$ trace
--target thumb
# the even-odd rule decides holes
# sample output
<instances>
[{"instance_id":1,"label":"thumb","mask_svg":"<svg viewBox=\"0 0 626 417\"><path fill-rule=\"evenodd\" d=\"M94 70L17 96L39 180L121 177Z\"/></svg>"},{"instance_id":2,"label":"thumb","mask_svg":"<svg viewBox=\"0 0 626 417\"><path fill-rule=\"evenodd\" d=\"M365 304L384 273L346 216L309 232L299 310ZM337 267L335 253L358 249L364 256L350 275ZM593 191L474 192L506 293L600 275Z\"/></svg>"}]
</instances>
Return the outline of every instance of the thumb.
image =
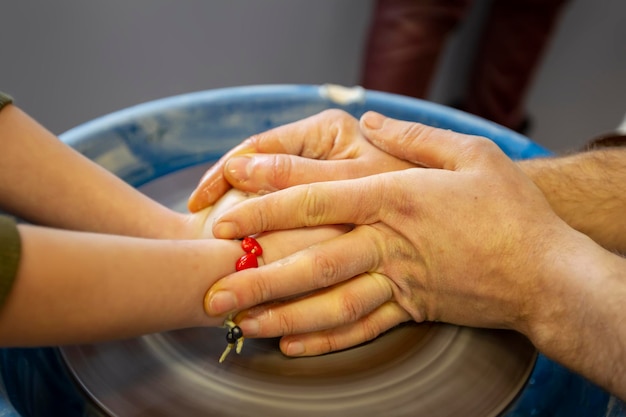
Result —
<instances>
[{"instance_id":1,"label":"thumb","mask_svg":"<svg viewBox=\"0 0 626 417\"><path fill-rule=\"evenodd\" d=\"M402 121L386 117L378 113L369 111L360 118L360 128L362 133L373 145L394 156L426 167L453 170L459 170L482 155L482 151L478 152L478 148L488 147L492 144L497 150L497 146L487 139L463 134L443 129L436 128L419 123Z\"/></svg>"}]
</instances>

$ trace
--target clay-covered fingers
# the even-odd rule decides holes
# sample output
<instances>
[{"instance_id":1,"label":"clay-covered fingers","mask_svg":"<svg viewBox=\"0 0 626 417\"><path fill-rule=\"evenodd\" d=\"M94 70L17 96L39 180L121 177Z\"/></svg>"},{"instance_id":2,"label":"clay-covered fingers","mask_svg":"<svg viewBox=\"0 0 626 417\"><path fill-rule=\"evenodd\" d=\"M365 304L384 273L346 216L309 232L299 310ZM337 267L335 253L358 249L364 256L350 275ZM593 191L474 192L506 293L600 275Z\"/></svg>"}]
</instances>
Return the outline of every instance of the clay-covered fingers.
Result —
<instances>
[{"instance_id":1,"label":"clay-covered fingers","mask_svg":"<svg viewBox=\"0 0 626 417\"><path fill-rule=\"evenodd\" d=\"M388 190L384 176L372 176L358 179L317 183L297 186L242 202L215 220L213 228L214 235L219 238L237 238L264 231L287 229L328 224L371 224L380 219L380 210L383 205L383 197Z\"/></svg>"},{"instance_id":2,"label":"clay-covered fingers","mask_svg":"<svg viewBox=\"0 0 626 417\"><path fill-rule=\"evenodd\" d=\"M256 141L272 143L278 138L289 134L291 147L283 146L284 153L270 153L271 147L258 145L257 149L261 149L266 153L252 153L245 155L232 156L224 165L223 174L225 179L236 188L244 191L263 194L297 185L318 182L357 178L384 172L413 168L416 164L396 157L375 147L365 139L359 129L357 120L343 111L329 110L298 123L285 126L255 137ZM281 147L275 146L275 150Z\"/></svg>"},{"instance_id":3,"label":"clay-covered fingers","mask_svg":"<svg viewBox=\"0 0 626 417\"><path fill-rule=\"evenodd\" d=\"M339 236L350 231L353 227L349 225L328 225L324 226L302 228L264 233L258 236L257 239L262 245L263 249L263 261L267 263L280 260L298 251Z\"/></svg>"},{"instance_id":4,"label":"clay-covered fingers","mask_svg":"<svg viewBox=\"0 0 626 417\"><path fill-rule=\"evenodd\" d=\"M223 156L220 160L210 167L200 180L198 184L188 199L187 205L190 212L195 213L208 207L215 203L232 187L224 177L223 172L224 164L231 158L240 155L250 153L255 151L249 140L246 140Z\"/></svg>"},{"instance_id":5,"label":"clay-covered fingers","mask_svg":"<svg viewBox=\"0 0 626 417\"><path fill-rule=\"evenodd\" d=\"M393 283L384 275L373 273L366 273L343 282L322 291L315 292L306 296L283 302L266 304L241 313L235 318L246 337L271 337L284 336L281 341L281 350L286 354L292 356L312 356L349 348L371 340L397 325L411 319L410 315L397 303L393 300Z\"/></svg>"},{"instance_id":6,"label":"clay-covered fingers","mask_svg":"<svg viewBox=\"0 0 626 417\"><path fill-rule=\"evenodd\" d=\"M296 185L361 177L372 173L370 169L376 167L375 163L370 163L367 158L357 158L333 160L320 160L284 154L251 154L235 157L226 162L224 169L224 178L234 187L240 190L257 194L264 194ZM379 164L377 168L384 168Z\"/></svg>"},{"instance_id":7,"label":"clay-covered fingers","mask_svg":"<svg viewBox=\"0 0 626 417\"><path fill-rule=\"evenodd\" d=\"M329 159L338 146L343 149L345 144L350 144L353 135L360 135L357 120L346 112L335 109L324 111L308 118L278 127L262 133L252 136L230 151L208 170L192 193L188 201L188 209L193 212L200 210L212 204L225 192L231 187L224 175L225 165L232 157L249 154L284 154L304 157L310 159ZM339 159L340 155L336 155L335 159Z\"/></svg>"},{"instance_id":8,"label":"clay-covered fingers","mask_svg":"<svg viewBox=\"0 0 626 417\"><path fill-rule=\"evenodd\" d=\"M507 156L491 140L481 137L468 135L448 130L433 127L418 123L396 120L374 112L367 112L360 119L361 130L366 138L374 145L392 155L419 165L435 168L450 170L461 170L481 164L494 157L509 161Z\"/></svg>"},{"instance_id":9,"label":"clay-covered fingers","mask_svg":"<svg viewBox=\"0 0 626 417\"><path fill-rule=\"evenodd\" d=\"M311 291L326 288L375 269L380 262L378 246L371 231L363 227L312 246L273 263L271 258L263 258L267 264L256 269L247 269L228 276L220 280L209 289L205 297L204 306L206 313L211 316L219 316L239 311L272 301L305 294Z\"/></svg>"},{"instance_id":10,"label":"clay-covered fingers","mask_svg":"<svg viewBox=\"0 0 626 417\"><path fill-rule=\"evenodd\" d=\"M275 337L290 334L298 334L330 329L355 322L373 311L386 302L391 300L394 294L391 281L382 275L375 273L365 273L327 288L299 297L280 302L268 303L251 309L237 315L236 319L247 337Z\"/></svg>"},{"instance_id":11,"label":"clay-covered fingers","mask_svg":"<svg viewBox=\"0 0 626 417\"><path fill-rule=\"evenodd\" d=\"M282 352L290 356L314 356L350 348L371 340L398 325L411 320L411 316L396 302L388 301L370 313L353 322L335 328L307 333L282 336L280 346Z\"/></svg>"}]
</instances>

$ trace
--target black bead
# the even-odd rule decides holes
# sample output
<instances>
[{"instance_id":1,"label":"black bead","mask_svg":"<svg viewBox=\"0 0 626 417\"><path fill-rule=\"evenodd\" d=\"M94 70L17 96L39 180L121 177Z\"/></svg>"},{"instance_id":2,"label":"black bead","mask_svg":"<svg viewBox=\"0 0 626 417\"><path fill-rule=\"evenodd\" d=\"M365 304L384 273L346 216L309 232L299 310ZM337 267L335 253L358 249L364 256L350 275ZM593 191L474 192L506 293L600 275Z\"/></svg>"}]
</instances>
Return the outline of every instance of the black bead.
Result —
<instances>
[{"instance_id":1,"label":"black bead","mask_svg":"<svg viewBox=\"0 0 626 417\"><path fill-rule=\"evenodd\" d=\"M239 326L235 326L229 330L226 336L226 339L229 344L235 343L235 342L243 337L243 333L240 327Z\"/></svg>"}]
</instances>

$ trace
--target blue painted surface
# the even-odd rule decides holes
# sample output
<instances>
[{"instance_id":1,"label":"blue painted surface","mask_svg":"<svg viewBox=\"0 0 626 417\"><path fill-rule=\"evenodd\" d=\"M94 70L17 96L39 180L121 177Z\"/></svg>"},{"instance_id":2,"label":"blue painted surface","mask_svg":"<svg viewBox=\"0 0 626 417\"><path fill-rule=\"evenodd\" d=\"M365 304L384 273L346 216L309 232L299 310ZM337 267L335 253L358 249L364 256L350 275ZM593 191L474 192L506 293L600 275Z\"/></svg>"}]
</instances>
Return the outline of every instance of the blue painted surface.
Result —
<instances>
[{"instance_id":1,"label":"blue painted surface","mask_svg":"<svg viewBox=\"0 0 626 417\"><path fill-rule=\"evenodd\" d=\"M362 101L344 105L340 105L320 95L320 87L304 85L276 86L275 85L221 89L176 96L139 105L105 116L71 130L60 136L63 140L97 162L105 166L130 183L136 186L182 168L215 159L250 135L315 114L329 108L341 108L358 117L366 111L374 110L399 119L415 121L491 138L511 157L515 159L549 155L549 152L519 134L482 119L440 105L406 97L377 92L366 92Z\"/></svg>"},{"instance_id":2,"label":"blue painted surface","mask_svg":"<svg viewBox=\"0 0 626 417\"><path fill-rule=\"evenodd\" d=\"M176 96L139 105L105 116L71 130L60 136L62 140L133 185L137 186L186 167L215 160L250 135L315 114L327 108L341 108L358 117L367 110L374 110L395 118L414 121L490 138L514 159L548 156L549 152L521 135L492 123L456 110L424 101L384 93L367 91L361 99L343 106L320 95L320 86L300 85L269 85L221 89ZM527 385L505 415L509 417L532 416L570 417L575 416L608 416L609 395L599 388L540 355ZM5 350L0 353L5 359L2 370L9 391L24 381L17 381L16 373L6 372L16 357L38 358L19 372L40 372L33 369L41 356L51 358L48 350L42 350L37 355L31 350ZM32 389L25 389L32 394Z\"/></svg>"}]
</instances>

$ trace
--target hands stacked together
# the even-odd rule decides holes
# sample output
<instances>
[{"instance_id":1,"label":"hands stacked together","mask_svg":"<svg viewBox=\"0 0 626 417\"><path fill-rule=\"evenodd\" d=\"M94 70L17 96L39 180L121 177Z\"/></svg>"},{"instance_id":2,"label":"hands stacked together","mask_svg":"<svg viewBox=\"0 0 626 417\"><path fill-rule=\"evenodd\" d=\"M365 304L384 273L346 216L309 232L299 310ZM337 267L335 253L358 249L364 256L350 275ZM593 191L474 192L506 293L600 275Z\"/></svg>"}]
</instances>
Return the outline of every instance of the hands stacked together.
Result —
<instances>
[{"instance_id":1,"label":"hands stacked together","mask_svg":"<svg viewBox=\"0 0 626 417\"><path fill-rule=\"evenodd\" d=\"M6 230L19 233L19 270L3 281L9 292L0 314L0 340L4 346L30 346L98 341L187 327L220 325L231 313L247 337L281 337L281 348L287 355L315 355L358 345L405 321L443 321L460 325L510 329L523 333L545 354L626 399L626 334L622 308L626 293L626 260L612 252L626 252L626 150L596 150L566 157L513 162L490 140L365 113L360 121L336 109L252 137L230 152L206 174L188 202L192 214L181 214L162 206L66 146L13 105L0 111L2 141L0 207L40 226L7 224ZM263 256L259 268L235 272L234 265L243 253L239 243L230 240L260 233ZM261 195L229 206L242 198L231 187Z\"/></svg>"},{"instance_id":2,"label":"hands stacked together","mask_svg":"<svg viewBox=\"0 0 626 417\"><path fill-rule=\"evenodd\" d=\"M585 239L554 214L541 192L492 141L417 124L388 119L374 113L365 113L360 122L339 110L330 110L308 119L252 137L228 154L206 174L188 202L192 211L215 202L230 184L239 189L267 195L241 203L218 218L213 227L216 238L236 238L264 231L332 224L354 224L351 231L256 270L245 271L223 278L211 288L205 309L210 316L242 311L237 317L246 336L268 337L282 336L281 349L289 355L312 355L347 348L373 338L403 321L444 321L468 326L511 328L530 334L531 316L542 314L542 280L564 243ZM266 303L288 297L287 301Z\"/></svg>"},{"instance_id":3,"label":"hands stacked together","mask_svg":"<svg viewBox=\"0 0 626 417\"><path fill-rule=\"evenodd\" d=\"M210 317L237 312L236 318L247 337L281 337L281 350L291 356L315 355L347 348L371 339L404 321L443 321L459 325L513 329L526 335L540 351L624 397L626 391L624 372L614 371L616 357L623 357L626 336L620 307L626 294L625 262L567 223L573 223L610 249L622 244L596 230L602 216L623 230L609 207L589 222L581 221L557 187L545 179L531 180L522 169L534 174L533 165L515 164L490 140L388 118L370 111L357 120L339 110L330 110L307 119L251 137L229 153L207 172L188 201L191 212L215 202L230 186L263 195L240 203L216 218L212 231L217 238L238 238L265 231L327 225L349 225L349 231L261 267L232 274L214 283L205 300L205 311ZM588 208L598 192L596 187L579 207ZM601 329L607 326L615 330L610 336Z\"/></svg>"}]
</instances>

